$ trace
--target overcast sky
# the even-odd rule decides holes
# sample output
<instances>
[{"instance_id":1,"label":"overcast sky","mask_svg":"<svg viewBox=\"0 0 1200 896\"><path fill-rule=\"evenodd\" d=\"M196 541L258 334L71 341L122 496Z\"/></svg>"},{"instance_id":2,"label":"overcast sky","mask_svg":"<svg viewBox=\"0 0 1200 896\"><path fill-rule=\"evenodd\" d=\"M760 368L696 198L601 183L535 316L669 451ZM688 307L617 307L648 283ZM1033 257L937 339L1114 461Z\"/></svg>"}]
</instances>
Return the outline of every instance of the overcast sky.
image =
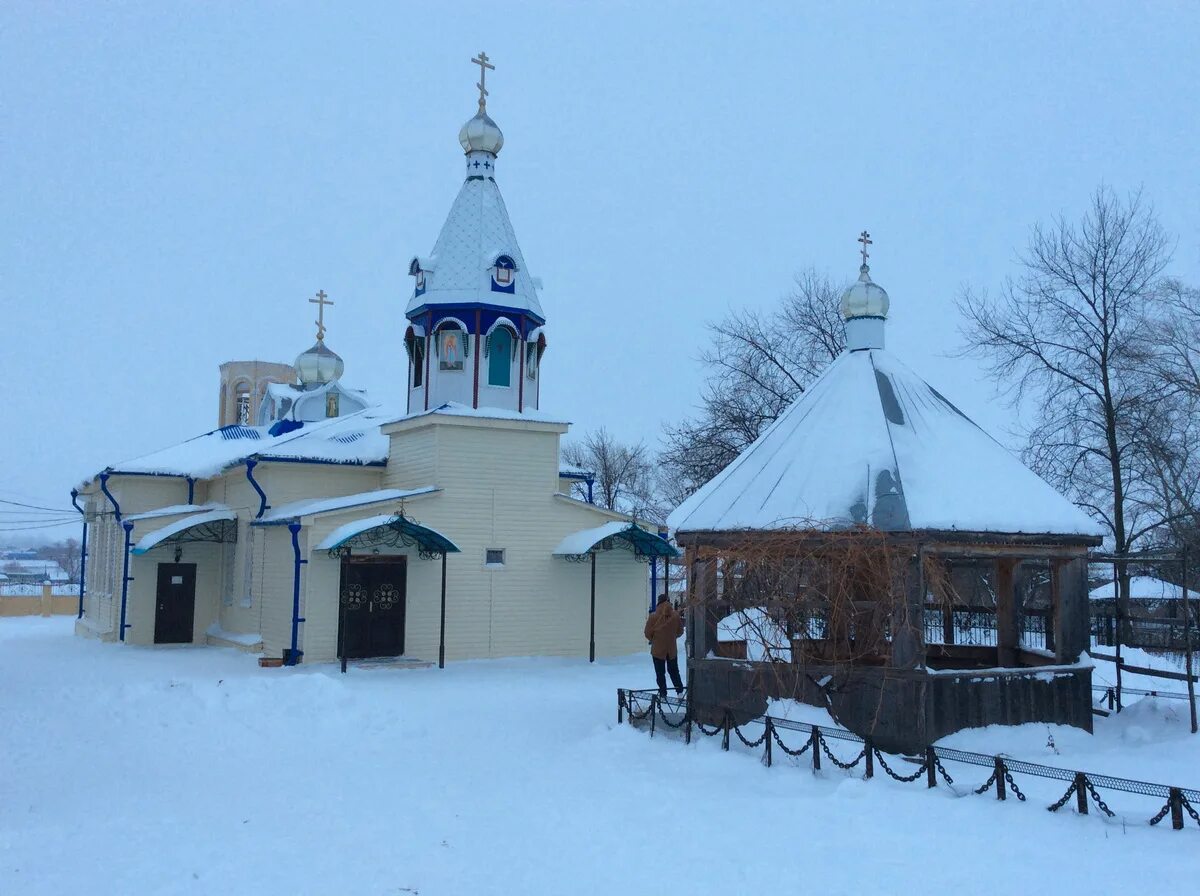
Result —
<instances>
[{"instance_id":1,"label":"overcast sky","mask_svg":"<svg viewBox=\"0 0 1200 896\"><path fill-rule=\"evenodd\" d=\"M290 360L313 342L311 294L330 293L327 343L346 359L345 382L383 400L403 400L407 260L430 250L462 178L457 129L475 110L473 54L484 48L498 66L489 76L489 111L506 135L497 175L530 270L543 278L548 340L542 395L544 409L565 412L579 431L605 425L623 439L657 442L663 423L687 414L697 400L705 323L738 306L768 307L788 291L795 271L811 265L847 281L856 275L859 230L873 233L872 274L891 294L888 347L998 437L1015 448L1017 421L976 362L950 357L959 344L954 298L962 284L994 288L1009 271L1033 224L1057 214L1077 217L1097 184L1143 190L1178 243L1172 272L1200 281L1200 115L1200 3L1129 3L544 3L72 3L6 1L0 9L0 278L7 408L0 434L0 497L65 508L72 484L104 467L215 427L220 363L232 359ZM12 541L12 515L0 515L0 540Z\"/></svg>"}]
</instances>

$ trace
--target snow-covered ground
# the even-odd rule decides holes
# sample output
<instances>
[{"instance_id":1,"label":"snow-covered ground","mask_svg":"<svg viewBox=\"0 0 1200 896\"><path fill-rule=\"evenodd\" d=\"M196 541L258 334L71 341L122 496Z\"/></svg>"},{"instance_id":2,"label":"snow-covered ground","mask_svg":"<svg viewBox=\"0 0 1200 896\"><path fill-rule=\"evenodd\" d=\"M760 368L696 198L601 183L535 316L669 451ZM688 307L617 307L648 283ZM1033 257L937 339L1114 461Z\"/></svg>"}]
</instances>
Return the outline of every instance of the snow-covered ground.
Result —
<instances>
[{"instance_id":1,"label":"snow-covered ground","mask_svg":"<svg viewBox=\"0 0 1200 896\"><path fill-rule=\"evenodd\" d=\"M899 784L881 777L867 782L833 769L815 775L782 762L768 770L740 746L725 755L714 738L691 745L616 724L615 688L652 684L648 657L599 662L536 659L453 664L445 670L354 669L343 677L331 666L260 670L252 656L215 648L153 649L74 639L71 619L11 618L0 623L0 893L7 894L423 894L723 894L816 891L826 895L894 893L903 888L977 894L1054 891L1061 896L1113 891L1178 892L1198 869L1200 829L1180 832L1047 811L1035 785L1028 804ZM1200 738L1184 737L1181 723L1139 703L1121 718L1102 721L1096 738L1042 725L957 734L956 746L1006 752L1090 770L1124 770L1187 785L1200 784ZM1149 801L1113 796L1113 806L1141 819L1157 809ZM981 771L949 766L964 790L986 777ZM1052 733L1061 755L1044 753L1046 734Z\"/></svg>"}]
</instances>

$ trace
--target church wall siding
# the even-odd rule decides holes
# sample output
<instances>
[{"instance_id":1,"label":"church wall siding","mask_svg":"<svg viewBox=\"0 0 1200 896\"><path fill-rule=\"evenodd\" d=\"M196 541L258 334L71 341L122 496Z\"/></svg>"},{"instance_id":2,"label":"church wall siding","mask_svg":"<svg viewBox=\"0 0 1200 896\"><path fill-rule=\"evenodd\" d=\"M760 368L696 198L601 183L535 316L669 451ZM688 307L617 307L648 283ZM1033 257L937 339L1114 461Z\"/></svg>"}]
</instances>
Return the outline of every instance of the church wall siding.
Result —
<instances>
[{"instance_id":1,"label":"church wall siding","mask_svg":"<svg viewBox=\"0 0 1200 896\"><path fill-rule=\"evenodd\" d=\"M256 531L262 533L255 564L256 572L254 601L260 610L264 654L273 657L282 656L285 649L290 648L293 601L294 565L294 553L291 542L291 534L286 526L256 527Z\"/></svg>"},{"instance_id":2,"label":"church wall siding","mask_svg":"<svg viewBox=\"0 0 1200 896\"><path fill-rule=\"evenodd\" d=\"M382 487L383 471L377 467L338 466L334 465L265 463L258 468L256 475L267 494L270 506L276 509L286 504L318 497L335 497L376 490ZM259 476L258 471L265 471Z\"/></svg>"},{"instance_id":3,"label":"church wall siding","mask_svg":"<svg viewBox=\"0 0 1200 896\"><path fill-rule=\"evenodd\" d=\"M425 428L393 434L390 438L389 459L383 478L383 487L403 489L419 488L437 483L437 436L439 427L429 426Z\"/></svg>"}]
</instances>

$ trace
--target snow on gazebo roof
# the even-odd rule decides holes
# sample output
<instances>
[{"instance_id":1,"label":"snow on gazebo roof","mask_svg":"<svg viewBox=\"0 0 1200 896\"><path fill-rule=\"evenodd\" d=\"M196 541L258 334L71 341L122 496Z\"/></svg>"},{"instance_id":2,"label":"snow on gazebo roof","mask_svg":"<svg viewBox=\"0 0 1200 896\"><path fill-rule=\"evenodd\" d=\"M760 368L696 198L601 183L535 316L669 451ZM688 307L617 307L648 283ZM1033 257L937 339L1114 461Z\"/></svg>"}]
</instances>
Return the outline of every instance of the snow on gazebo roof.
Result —
<instances>
[{"instance_id":1,"label":"snow on gazebo roof","mask_svg":"<svg viewBox=\"0 0 1200 896\"><path fill-rule=\"evenodd\" d=\"M989 533L1079 535L1091 538L1102 534L1096 523L1025 466L932 387L886 351L875 348L844 353L772 425L729 466L677 508L667 522L676 531L775 529L814 525L825 529L867 524L886 531L933 530Z\"/></svg>"},{"instance_id":2,"label":"snow on gazebo roof","mask_svg":"<svg viewBox=\"0 0 1200 896\"><path fill-rule=\"evenodd\" d=\"M936 531L1073 536L1089 542L1103 535L1097 524L975 424L953 404L883 348L883 325L888 309L886 294L869 280L865 246L860 278L843 299L848 347L805 392L722 472L692 495L669 516L668 525L678 532L806 528L833 529L866 524L884 531Z\"/></svg>"}]
</instances>

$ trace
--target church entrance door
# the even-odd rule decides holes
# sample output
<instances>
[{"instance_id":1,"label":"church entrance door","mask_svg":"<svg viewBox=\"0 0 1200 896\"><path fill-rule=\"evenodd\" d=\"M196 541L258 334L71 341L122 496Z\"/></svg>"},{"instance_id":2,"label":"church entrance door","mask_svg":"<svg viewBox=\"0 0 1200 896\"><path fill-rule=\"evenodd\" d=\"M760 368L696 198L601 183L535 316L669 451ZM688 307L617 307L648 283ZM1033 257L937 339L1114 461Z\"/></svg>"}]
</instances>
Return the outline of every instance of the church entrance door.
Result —
<instances>
[{"instance_id":1,"label":"church entrance door","mask_svg":"<svg viewBox=\"0 0 1200 896\"><path fill-rule=\"evenodd\" d=\"M397 656L404 654L406 598L406 557L346 557L342 558L339 617L339 653L341 657L351 659Z\"/></svg>"},{"instance_id":2,"label":"church entrance door","mask_svg":"<svg viewBox=\"0 0 1200 896\"><path fill-rule=\"evenodd\" d=\"M172 563L158 563L154 640L155 644L192 643L195 605L196 564Z\"/></svg>"}]
</instances>

